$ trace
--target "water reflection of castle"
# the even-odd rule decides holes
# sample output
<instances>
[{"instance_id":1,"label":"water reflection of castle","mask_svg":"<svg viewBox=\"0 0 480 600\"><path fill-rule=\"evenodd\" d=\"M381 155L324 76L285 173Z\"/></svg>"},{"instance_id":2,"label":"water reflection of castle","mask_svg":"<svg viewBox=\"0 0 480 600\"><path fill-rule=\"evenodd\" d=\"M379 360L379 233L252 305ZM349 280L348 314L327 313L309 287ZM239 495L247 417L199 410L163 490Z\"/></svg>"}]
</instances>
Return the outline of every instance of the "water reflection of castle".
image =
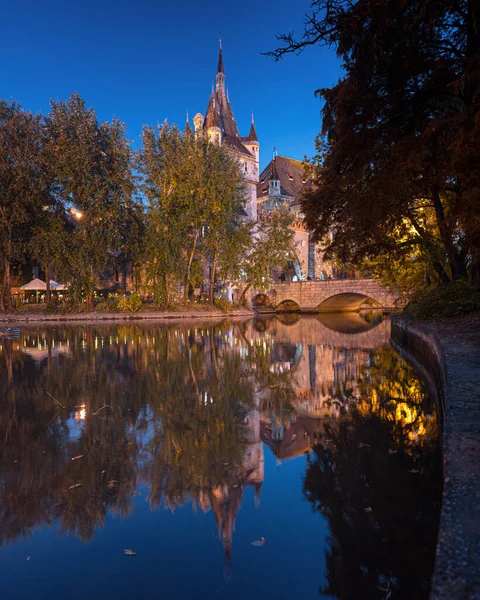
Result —
<instances>
[{"instance_id":1,"label":"water reflection of castle","mask_svg":"<svg viewBox=\"0 0 480 600\"><path fill-rule=\"evenodd\" d=\"M374 328L355 333L342 334L328 329L317 321L302 320L308 322L309 331L314 330L314 338L325 343L306 344L298 342L306 337L293 326L287 326L276 320L268 329L271 348L270 373L277 375L289 374L294 396L293 411L271 411L263 409L267 395L275 394L275 386L259 392L255 408L249 412L245 420L248 428L248 444L244 459L242 472L238 474L236 484L213 490L210 505L214 513L219 532L227 557L230 556L236 518L241 505L245 487L251 485L255 486L255 503L259 505L261 488L264 478L264 444L277 456L277 465L284 461L304 454L320 441L324 433L325 417L337 417L341 414L339 405L332 401L332 397L356 392L361 368L369 365L371 352L389 343L390 331L390 321L384 321ZM241 348L248 352L248 340L253 347L257 342L264 349L265 333L258 333L252 325ZM230 342L235 339L232 326L227 338Z\"/></svg>"},{"instance_id":2,"label":"water reflection of castle","mask_svg":"<svg viewBox=\"0 0 480 600\"><path fill-rule=\"evenodd\" d=\"M118 469L118 457L128 448L124 467L131 466L132 485L125 486L125 497L120 504L127 506L138 482L159 490L165 506L172 507L189 500L204 511L212 510L226 555L230 556L236 518L247 486L255 489L255 502L259 504L264 475L264 444L282 461L303 454L322 438L325 418L339 414L339 407L331 400L333 396L355 390L360 369L369 363L371 352L389 342L389 322L385 321L371 329L361 327L359 331L334 331L316 318L302 318L296 323L286 324L276 319L268 323L245 323L197 327L88 327L24 332L20 340L0 346L0 392L6 396L18 391L25 411L19 419L15 411L10 415L14 402L6 402L0 412L0 430L20 431L17 437L10 433L10 445L5 450L0 476L10 479L15 488L17 474L36 470L38 464L17 464L17 457L32 457L26 450L33 442L39 445L39 469L52 464L51 482L44 476L45 496L33 487L30 496L47 506L55 495L62 497L70 484L80 482L86 490L88 477L93 490L88 499L108 498L109 502L117 502L116 488L105 486L94 460L95 471L90 472L86 459L71 463L70 455L82 455L100 444L99 459L109 473ZM197 485L198 476L207 480L209 475L197 468L186 448L190 438L179 437L196 416L196 401L205 415L226 399L230 408L245 402L245 411L241 410L242 444L235 467L227 476L208 479L208 485ZM165 450L157 470L153 463L163 447L164 437L153 443L145 432L142 439L131 437L147 405L148 417L163 425L158 430L172 442L173 452ZM240 394L232 402L217 384L219 376L230 391L247 382L245 397ZM182 420L168 424L174 402L184 402ZM71 479L72 468L84 468L83 479ZM204 456L223 463L225 456L206 452ZM79 516L85 507L80 502L69 514ZM32 439L27 426L30 418L37 439ZM98 524L109 505L102 501ZM38 433L47 429L56 435L41 437ZM21 490L28 491L23 501L28 502L29 487L25 481ZM147 454L130 455L138 446ZM41 523L47 511L42 510L35 523ZM185 391L185 398L178 397L178 385ZM59 401L46 395L44 390L50 390ZM175 376L168 372L167 365L173 365ZM80 494L68 496L74 504ZM157 399L158 385L165 393ZM227 412L220 412L218 418L226 419ZM180 471L180 481L171 476ZM181 452L187 454L180 466ZM168 477L175 479L169 489ZM225 472L233 467L226 462ZM111 407L99 412L104 404Z\"/></svg>"}]
</instances>

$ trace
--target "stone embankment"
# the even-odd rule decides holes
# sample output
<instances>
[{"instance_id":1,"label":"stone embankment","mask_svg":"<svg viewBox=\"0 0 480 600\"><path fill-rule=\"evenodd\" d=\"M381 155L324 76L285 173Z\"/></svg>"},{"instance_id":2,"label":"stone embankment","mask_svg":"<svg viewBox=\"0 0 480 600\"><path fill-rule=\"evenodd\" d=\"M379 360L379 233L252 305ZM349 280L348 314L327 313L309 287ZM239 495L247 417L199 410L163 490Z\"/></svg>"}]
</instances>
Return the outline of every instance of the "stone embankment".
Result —
<instances>
[{"instance_id":1,"label":"stone embankment","mask_svg":"<svg viewBox=\"0 0 480 600\"><path fill-rule=\"evenodd\" d=\"M0 314L0 327L16 324L18 326L24 325L61 324L109 324L164 321L173 322L177 321L198 320L205 321L223 319L248 319L254 316L254 312L244 309L234 309L230 311L224 311L214 308L200 309L182 309L170 311L142 311L130 313L122 312L113 312L109 313L97 312L74 314L55 314L43 312L21 312Z\"/></svg>"},{"instance_id":2,"label":"stone embankment","mask_svg":"<svg viewBox=\"0 0 480 600\"><path fill-rule=\"evenodd\" d=\"M396 348L408 359L421 368L436 388L439 410L441 417L444 481L443 498L435 568L430 599L435 600L480 600L480 313L432 323L413 323L396 316L392 325L392 340Z\"/></svg>"}]
</instances>

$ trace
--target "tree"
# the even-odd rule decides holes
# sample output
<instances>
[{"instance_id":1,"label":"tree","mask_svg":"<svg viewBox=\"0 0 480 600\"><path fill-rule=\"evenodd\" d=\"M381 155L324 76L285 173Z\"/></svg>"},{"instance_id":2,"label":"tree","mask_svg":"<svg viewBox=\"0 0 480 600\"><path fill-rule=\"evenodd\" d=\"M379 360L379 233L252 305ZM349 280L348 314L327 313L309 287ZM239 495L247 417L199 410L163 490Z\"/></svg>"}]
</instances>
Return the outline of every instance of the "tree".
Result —
<instances>
[{"instance_id":1,"label":"tree","mask_svg":"<svg viewBox=\"0 0 480 600\"><path fill-rule=\"evenodd\" d=\"M52 110L47 120L48 150L53 162L58 188L58 194L64 206L70 209L72 222L75 226L71 236L74 250L67 258L71 276L70 280L73 291L78 295L85 290L88 309L93 309L96 274L104 270L107 265L115 261L115 253L119 251L128 234L126 229L133 206L132 201L134 184L132 174L132 152L125 134L125 125L115 119L110 123L99 122L92 108L87 108L83 99L78 94L74 94L66 101L52 102Z\"/></svg>"},{"instance_id":2,"label":"tree","mask_svg":"<svg viewBox=\"0 0 480 600\"><path fill-rule=\"evenodd\" d=\"M24 111L18 104L0 100L0 270L3 276L0 298L0 310L11 309L10 275L11 265L14 260L23 260L31 233L31 228L49 201L45 171L42 166L43 129L41 117Z\"/></svg>"},{"instance_id":3,"label":"tree","mask_svg":"<svg viewBox=\"0 0 480 600\"><path fill-rule=\"evenodd\" d=\"M267 289L272 280L274 271L285 267L290 262L296 260L294 232L290 227L293 219L285 207L281 209L276 209L261 221L252 238L252 247L243 257L241 263L241 270L245 283L239 302L244 304L247 291L251 288Z\"/></svg>"},{"instance_id":4,"label":"tree","mask_svg":"<svg viewBox=\"0 0 480 600\"><path fill-rule=\"evenodd\" d=\"M199 259L209 259L211 269L209 297L213 304L213 286L218 265L225 265L230 247L230 240L241 226L241 217L244 210L244 194L243 181L236 161L227 149L212 144L205 138L197 138L188 130L183 134L176 128L165 123L156 130L150 127L143 128L143 147L139 154L139 168L142 175L142 188L148 201L146 245L147 277L157 296L163 298L164 303L168 304L170 282L182 281L184 290L184 303L188 297L188 288L193 279L195 265Z\"/></svg>"},{"instance_id":5,"label":"tree","mask_svg":"<svg viewBox=\"0 0 480 600\"><path fill-rule=\"evenodd\" d=\"M306 193L303 205L307 223L319 240L333 230L334 236L326 251L348 260L357 260L389 251L395 230L400 227L418 241L419 250L429 256L429 262L441 281L466 277L469 261L473 280L480 284L478 245L480 238L479 200L480 177L477 140L480 129L478 116L480 101L480 15L472 0L415 0L408 2L373 0L313 0L302 39L296 40L292 34L280 36L285 45L272 53L277 59L289 52L298 52L311 45L333 45L343 62L345 77L334 87L317 91L325 100L322 131L317 141L318 155L314 161L319 187ZM427 215L432 224L426 229L418 216ZM441 244L445 260L438 261L437 240Z\"/></svg>"},{"instance_id":6,"label":"tree","mask_svg":"<svg viewBox=\"0 0 480 600\"><path fill-rule=\"evenodd\" d=\"M214 300L214 284L219 266L226 272L226 265L233 257L238 258L238 249L242 248L243 233L250 227L244 223L245 191L244 180L241 174L237 160L226 148L212 144L202 145L208 174L209 173L206 209L206 227L202 242L202 246L210 260L211 270L209 280L209 301L213 306ZM239 248L233 247L237 243Z\"/></svg>"},{"instance_id":7,"label":"tree","mask_svg":"<svg viewBox=\"0 0 480 600\"><path fill-rule=\"evenodd\" d=\"M57 207L51 207L47 210L43 211L41 217L32 229L32 237L30 241L29 247L32 257L36 259L43 268L45 273L46 288L45 303L48 307L51 301L51 291L50 280L53 271L56 278L62 281L68 281L71 274L68 269L67 264L66 257L72 254L73 250L70 243L70 237L73 232L73 225L66 216L62 206Z\"/></svg>"}]
</instances>

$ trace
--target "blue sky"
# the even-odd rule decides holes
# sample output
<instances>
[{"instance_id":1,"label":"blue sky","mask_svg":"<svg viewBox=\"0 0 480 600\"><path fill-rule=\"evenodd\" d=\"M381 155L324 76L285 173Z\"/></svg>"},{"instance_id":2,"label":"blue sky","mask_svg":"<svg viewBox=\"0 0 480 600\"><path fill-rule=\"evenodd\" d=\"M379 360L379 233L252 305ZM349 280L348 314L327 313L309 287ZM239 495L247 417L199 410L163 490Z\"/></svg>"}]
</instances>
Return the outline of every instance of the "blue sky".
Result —
<instances>
[{"instance_id":1,"label":"blue sky","mask_svg":"<svg viewBox=\"0 0 480 600\"><path fill-rule=\"evenodd\" d=\"M159 0L115 1L18 0L0 5L0 97L17 100L28 110L48 112L50 99L65 99L73 91L80 93L103 121L115 116L127 124L129 138L138 147L142 125L168 121L184 127L186 109L192 118L196 112L205 112L216 71L219 34L223 40L226 81L233 109L241 135L247 135L253 109L261 148L261 166L268 164L274 145L280 154L301 159L314 153L314 139L321 126L319 99L314 98L314 89L335 84L341 74L339 63L331 49L311 48L299 56L288 56L278 63L260 54L276 47L276 34L293 30L301 33L303 15L308 9L310 0L244 0L240 2L212 0L201 2L186 0L180 2Z\"/></svg>"}]
</instances>

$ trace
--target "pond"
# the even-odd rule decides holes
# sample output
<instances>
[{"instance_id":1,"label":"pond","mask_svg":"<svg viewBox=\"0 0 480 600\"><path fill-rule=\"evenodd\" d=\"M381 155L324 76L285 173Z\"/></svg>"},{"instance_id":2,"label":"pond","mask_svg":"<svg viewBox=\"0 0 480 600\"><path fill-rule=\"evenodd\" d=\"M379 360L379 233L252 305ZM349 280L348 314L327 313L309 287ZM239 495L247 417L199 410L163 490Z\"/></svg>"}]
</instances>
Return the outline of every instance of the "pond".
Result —
<instances>
[{"instance_id":1,"label":"pond","mask_svg":"<svg viewBox=\"0 0 480 600\"><path fill-rule=\"evenodd\" d=\"M381 314L308 316L288 315L242 322L24 327L16 340L0 340L0 561L4 599L130 599L154 594L160 598L297 599L331 598L346 599L427 599L433 567L441 497L441 464L435 406L410 366L389 346L390 324Z\"/></svg>"}]
</instances>

